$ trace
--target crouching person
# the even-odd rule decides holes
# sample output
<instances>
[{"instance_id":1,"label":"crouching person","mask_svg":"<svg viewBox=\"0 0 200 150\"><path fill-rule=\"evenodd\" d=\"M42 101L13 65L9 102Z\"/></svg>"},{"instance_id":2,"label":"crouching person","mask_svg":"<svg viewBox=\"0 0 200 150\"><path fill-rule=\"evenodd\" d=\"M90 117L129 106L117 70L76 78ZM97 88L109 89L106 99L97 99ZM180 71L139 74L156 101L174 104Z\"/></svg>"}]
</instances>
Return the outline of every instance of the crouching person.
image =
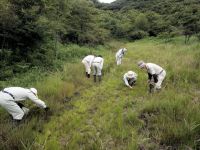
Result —
<instances>
[{"instance_id":1,"label":"crouching person","mask_svg":"<svg viewBox=\"0 0 200 150\"><path fill-rule=\"evenodd\" d=\"M161 85L163 81L164 80L166 75L166 71L163 68L156 64L152 63L146 63L143 61L139 61L138 64L139 68L144 69L147 71L148 75L148 82L150 86L150 92L154 91L155 88L155 90L159 90L161 89Z\"/></svg>"},{"instance_id":2,"label":"crouching person","mask_svg":"<svg viewBox=\"0 0 200 150\"><path fill-rule=\"evenodd\" d=\"M94 60L95 56L93 55L89 55L85 57L84 57L82 61L82 63L83 63L85 67L86 77L90 78L91 69L92 61Z\"/></svg>"},{"instance_id":3,"label":"crouching person","mask_svg":"<svg viewBox=\"0 0 200 150\"><path fill-rule=\"evenodd\" d=\"M136 73L132 71L128 71L128 72L124 74L123 78L124 82L127 87L131 88L135 85L137 78L137 74Z\"/></svg>"},{"instance_id":4,"label":"crouching person","mask_svg":"<svg viewBox=\"0 0 200 150\"><path fill-rule=\"evenodd\" d=\"M46 110L50 109L46 106L46 105L42 100L38 99L37 94L37 90L34 88L26 89L28 88L16 87L8 87L10 88L6 88L1 91L0 92L0 106L1 106L5 109L6 109L9 114L12 115L13 119L18 122L22 120L23 116L29 112L29 109L24 106L24 105L18 102L23 101L29 99L35 103L37 104L37 106L42 108Z\"/></svg>"},{"instance_id":5,"label":"crouching person","mask_svg":"<svg viewBox=\"0 0 200 150\"><path fill-rule=\"evenodd\" d=\"M94 74L94 82L96 82L96 77L98 77L100 83L102 75L102 72L104 60L100 54L98 57L95 57L92 64L94 73L93 76Z\"/></svg>"}]
</instances>

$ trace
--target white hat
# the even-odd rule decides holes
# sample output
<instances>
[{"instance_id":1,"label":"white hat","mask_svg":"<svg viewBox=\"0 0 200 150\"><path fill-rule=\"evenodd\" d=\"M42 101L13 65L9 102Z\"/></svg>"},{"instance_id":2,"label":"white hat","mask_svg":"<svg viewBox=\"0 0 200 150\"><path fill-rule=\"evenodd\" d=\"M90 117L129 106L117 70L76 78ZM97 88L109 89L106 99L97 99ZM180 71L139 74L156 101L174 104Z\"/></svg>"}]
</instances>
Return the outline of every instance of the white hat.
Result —
<instances>
[{"instance_id":1,"label":"white hat","mask_svg":"<svg viewBox=\"0 0 200 150\"><path fill-rule=\"evenodd\" d=\"M141 61L138 62L139 69L140 68L146 67L145 66L145 62L141 60Z\"/></svg>"},{"instance_id":2,"label":"white hat","mask_svg":"<svg viewBox=\"0 0 200 150\"><path fill-rule=\"evenodd\" d=\"M127 49L125 48L123 48L123 51L127 51Z\"/></svg>"},{"instance_id":3,"label":"white hat","mask_svg":"<svg viewBox=\"0 0 200 150\"><path fill-rule=\"evenodd\" d=\"M135 77L135 73L132 71L128 71L127 73L127 77L130 78L134 78Z\"/></svg>"},{"instance_id":4,"label":"white hat","mask_svg":"<svg viewBox=\"0 0 200 150\"><path fill-rule=\"evenodd\" d=\"M37 94L37 90L34 88L30 88L31 93L32 91L36 96Z\"/></svg>"}]
</instances>

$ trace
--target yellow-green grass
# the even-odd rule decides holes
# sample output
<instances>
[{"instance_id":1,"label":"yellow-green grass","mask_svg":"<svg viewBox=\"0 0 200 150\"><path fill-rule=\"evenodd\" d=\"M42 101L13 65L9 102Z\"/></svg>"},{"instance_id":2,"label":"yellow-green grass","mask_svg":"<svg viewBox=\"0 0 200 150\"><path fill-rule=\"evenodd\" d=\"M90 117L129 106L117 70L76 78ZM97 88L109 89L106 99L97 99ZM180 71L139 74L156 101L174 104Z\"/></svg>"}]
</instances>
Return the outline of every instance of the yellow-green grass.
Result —
<instances>
[{"instance_id":1,"label":"yellow-green grass","mask_svg":"<svg viewBox=\"0 0 200 150\"><path fill-rule=\"evenodd\" d=\"M200 83L199 85L200 77L200 46L195 40L189 45L184 45L184 40L181 38L177 38L168 44L159 39L147 39L123 45L113 42L103 50L98 52L104 56L105 60L103 81L100 83L93 83L92 79L85 79L83 65L78 60L74 63L67 63L64 67L63 71L49 75L46 79L35 84L42 99L50 106L52 114L50 118L43 115L43 111L37 109L36 117L29 117L20 127L12 129L10 138L7 143L16 141L13 146L19 144L21 148L28 149L121 149L128 149L132 150L139 149L198 149L200 145ZM152 62L160 65L168 72L161 92L153 94L148 94L147 74L142 70L137 67L137 61L142 60L148 62ZM122 78L124 73L130 70L134 70L138 75L137 85L132 89L127 88L124 84ZM119 46L125 46L128 50L124 58L122 66L116 66L115 59L115 52ZM5 123L8 127L5 127L5 132L9 130L9 123ZM4 148L14 148L8 146L6 147L4 142ZM6 115L2 117L7 120ZM2 134L9 137L6 133Z\"/></svg>"}]
</instances>

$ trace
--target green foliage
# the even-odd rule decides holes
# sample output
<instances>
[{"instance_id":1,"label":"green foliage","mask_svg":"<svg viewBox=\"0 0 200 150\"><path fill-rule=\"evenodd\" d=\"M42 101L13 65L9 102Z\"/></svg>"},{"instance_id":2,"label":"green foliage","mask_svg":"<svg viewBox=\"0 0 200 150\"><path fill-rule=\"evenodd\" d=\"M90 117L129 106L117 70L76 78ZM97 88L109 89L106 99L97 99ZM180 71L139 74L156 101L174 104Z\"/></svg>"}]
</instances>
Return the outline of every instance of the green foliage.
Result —
<instances>
[{"instance_id":1,"label":"green foliage","mask_svg":"<svg viewBox=\"0 0 200 150\"><path fill-rule=\"evenodd\" d=\"M184 149L188 147L195 149L199 148L199 132L200 128L199 111L199 86L198 81L200 80L199 73L199 43L193 39L193 43L189 45L184 45L184 37L177 37L166 43L161 39L152 38L124 44L116 41L110 42L106 48L97 46L96 50L90 48L71 45L69 47L59 46L62 50L73 54L74 59L64 65L63 69L54 73L35 70L25 74L23 80L20 76L8 81L1 82L1 87L20 85L18 86L36 87L40 98L46 102L51 109L51 114L46 118L44 111L40 109L35 108L31 102L25 103L30 107L31 111L24 122L18 127L13 127L7 114L4 110L0 109L1 119L1 149L75 149L138 149L142 147L148 149L166 149L170 147L174 149ZM163 84L163 90L150 96L147 92L146 79L146 73L141 70L135 65L141 58L149 62L155 62L165 68L167 72L167 77ZM99 84L93 84L92 79L85 78L84 73L84 68L80 62L80 56L72 52L76 49L80 52L85 51L91 53L100 53L104 56L105 60L103 81ZM122 77L127 70L133 70L139 74L136 86L132 89L127 89L123 82ZM122 66L116 68L115 63L114 55L118 47L123 45L129 49L127 55L125 55ZM176 59L176 63L172 60Z\"/></svg>"},{"instance_id":2,"label":"green foliage","mask_svg":"<svg viewBox=\"0 0 200 150\"><path fill-rule=\"evenodd\" d=\"M136 31L134 31L130 33L129 38L132 40L138 40L148 36L148 33L144 31L140 30Z\"/></svg>"},{"instance_id":3,"label":"green foliage","mask_svg":"<svg viewBox=\"0 0 200 150\"><path fill-rule=\"evenodd\" d=\"M135 28L139 30L148 31L149 25L147 17L143 14L141 14L137 16L135 20Z\"/></svg>"}]
</instances>

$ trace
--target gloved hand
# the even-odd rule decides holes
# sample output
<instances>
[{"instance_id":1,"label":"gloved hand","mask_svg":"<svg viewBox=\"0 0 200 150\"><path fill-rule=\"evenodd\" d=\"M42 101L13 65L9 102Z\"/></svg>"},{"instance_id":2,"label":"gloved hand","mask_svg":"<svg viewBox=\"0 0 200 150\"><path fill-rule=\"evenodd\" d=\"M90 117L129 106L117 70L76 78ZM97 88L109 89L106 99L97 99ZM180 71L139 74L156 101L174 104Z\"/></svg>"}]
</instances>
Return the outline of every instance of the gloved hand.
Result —
<instances>
[{"instance_id":1,"label":"gloved hand","mask_svg":"<svg viewBox=\"0 0 200 150\"><path fill-rule=\"evenodd\" d=\"M49 111L50 109L51 108L47 107L43 109L46 111Z\"/></svg>"}]
</instances>

